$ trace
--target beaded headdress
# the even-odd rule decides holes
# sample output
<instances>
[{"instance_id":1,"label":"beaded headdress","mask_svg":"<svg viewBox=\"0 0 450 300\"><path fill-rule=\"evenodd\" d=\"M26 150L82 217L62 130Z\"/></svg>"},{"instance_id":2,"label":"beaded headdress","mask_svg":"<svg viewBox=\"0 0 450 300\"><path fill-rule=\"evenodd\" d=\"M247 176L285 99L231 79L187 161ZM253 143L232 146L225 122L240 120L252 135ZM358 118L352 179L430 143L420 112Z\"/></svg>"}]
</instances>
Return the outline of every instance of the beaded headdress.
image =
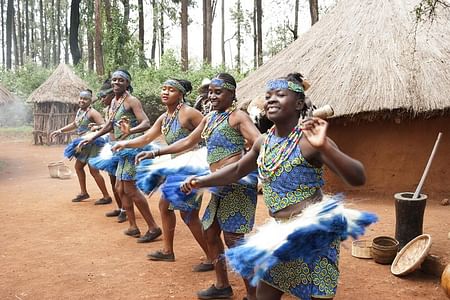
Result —
<instances>
[{"instance_id":1,"label":"beaded headdress","mask_svg":"<svg viewBox=\"0 0 450 300\"><path fill-rule=\"evenodd\" d=\"M186 89L177 81L173 79L167 79L163 84L163 86L169 86L173 87L177 89L184 95L186 94Z\"/></svg>"},{"instance_id":2,"label":"beaded headdress","mask_svg":"<svg viewBox=\"0 0 450 300\"><path fill-rule=\"evenodd\" d=\"M274 80L269 80L266 85L266 91L280 90L284 89L288 89L294 92L300 93L304 93L304 88L300 85L291 81L289 81L285 79L276 79Z\"/></svg>"},{"instance_id":3,"label":"beaded headdress","mask_svg":"<svg viewBox=\"0 0 450 300\"><path fill-rule=\"evenodd\" d=\"M235 87L233 84L226 82L222 79L218 78L213 78L210 84L213 85L230 90L232 90L232 91L236 89L236 85Z\"/></svg>"}]
</instances>

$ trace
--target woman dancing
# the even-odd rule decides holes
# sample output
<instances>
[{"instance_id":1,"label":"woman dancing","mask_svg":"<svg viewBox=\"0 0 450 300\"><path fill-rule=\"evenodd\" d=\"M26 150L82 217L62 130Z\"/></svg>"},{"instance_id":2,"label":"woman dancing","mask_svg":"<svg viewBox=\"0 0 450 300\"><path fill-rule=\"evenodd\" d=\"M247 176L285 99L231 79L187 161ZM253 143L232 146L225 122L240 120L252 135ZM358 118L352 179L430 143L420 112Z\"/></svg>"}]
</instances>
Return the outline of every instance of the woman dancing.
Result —
<instances>
[{"instance_id":1,"label":"woman dancing","mask_svg":"<svg viewBox=\"0 0 450 300\"><path fill-rule=\"evenodd\" d=\"M128 71L119 69L113 73L111 79L113 91L115 96L111 104L109 119L105 126L97 132L95 136L81 143L82 146L90 143L96 138L113 130L115 139L118 140L131 139L141 134L150 127L148 118L143 110L141 103L138 99L130 94L131 86L131 76ZM157 225L152 215L145 197L136 186L135 181L136 169L134 159L127 157L120 160L116 172L116 185L123 207L126 211L130 227L123 233L129 236L138 237L137 243L151 242L162 234L161 230ZM144 236L140 237L140 231L137 226L133 203L135 203L138 209L147 223L148 230Z\"/></svg>"},{"instance_id":2,"label":"woman dancing","mask_svg":"<svg viewBox=\"0 0 450 300\"><path fill-rule=\"evenodd\" d=\"M140 148L150 143L162 134L166 142L169 145L189 135L201 122L203 117L201 113L185 104L184 97L192 91L192 86L190 82L186 80L176 79L170 79L163 83L160 96L163 103L166 107L167 111L159 117L150 129L143 135L131 140L117 142L113 147L113 151L118 151L125 148ZM175 261L175 256L173 247L176 218L173 207L170 206L167 200L161 197L159 204L162 222L164 249L148 254L149 260L166 261ZM191 205L194 209L188 212L180 210L181 217L204 252L208 256L206 240L204 239L201 223L199 217L199 211L201 204L201 196L197 197L193 197L189 200ZM194 267L194 271L200 272L213 270L213 266L209 260Z\"/></svg>"},{"instance_id":3,"label":"woman dancing","mask_svg":"<svg viewBox=\"0 0 450 300\"><path fill-rule=\"evenodd\" d=\"M267 85L264 108L267 116L275 125L263 136L254 143L252 149L238 162L208 176L188 179L182 186L182 190L187 193L194 188L222 185L235 181L257 168L262 179L264 200L271 216L279 220L286 220L301 213L306 206L322 200L321 188L324 183L322 177L323 165L325 165L351 185L362 185L365 181L364 166L358 161L341 152L333 141L326 136L328 124L325 120L314 117L299 123L299 117L306 111L304 88L302 84L302 76L298 73L293 73L284 78L269 81ZM314 257L308 264L301 259L279 262L267 272L257 286L257 300L280 299L285 292L305 300L316 299L333 299L338 283L339 269L338 271L339 240L335 240L328 247L327 255Z\"/></svg>"},{"instance_id":4,"label":"woman dancing","mask_svg":"<svg viewBox=\"0 0 450 300\"><path fill-rule=\"evenodd\" d=\"M60 134L69 132L75 130L79 136L89 132L89 124L94 123L100 125L104 123L104 121L101 115L98 111L91 107L92 99L92 90L87 89L80 92L79 99L79 108L76 114L75 120L71 123L55 131L50 134L50 140ZM80 202L90 198L86 186L86 174L84 168L88 162L89 158L97 155L100 149L94 145L89 145L88 147L84 147L81 151L75 153L76 162L75 163L75 168L79 183L80 189L80 193L76 197L72 199L72 202ZM96 205L110 204L112 200L108 192L103 178L99 171L88 165L90 173L95 180L97 185L104 196L93 203Z\"/></svg>"}]
</instances>

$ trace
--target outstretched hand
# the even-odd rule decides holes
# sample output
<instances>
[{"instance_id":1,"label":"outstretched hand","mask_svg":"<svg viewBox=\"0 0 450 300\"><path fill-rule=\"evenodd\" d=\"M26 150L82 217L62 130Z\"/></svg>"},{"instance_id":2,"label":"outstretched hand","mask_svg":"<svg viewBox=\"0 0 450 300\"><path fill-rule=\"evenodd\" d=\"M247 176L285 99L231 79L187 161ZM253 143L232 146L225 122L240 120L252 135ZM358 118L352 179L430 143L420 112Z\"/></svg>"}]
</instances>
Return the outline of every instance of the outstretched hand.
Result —
<instances>
[{"instance_id":1,"label":"outstretched hand","mask_svg":"<svg viewBox=\"0 0 450 300\"><path fill-rule=\"evenodd\" d=\"M111 148L112 152L116 152L122 150L126 148L126 141L120 141L116 142Z\"/></svg>"},{"instance_id":2,"label":"outstretched hand","mask_svg":"<svg viewBox=\"0 0 450 300\"><path fill-rule=\"evenodd\" d=\"M300 125L304 135L312 146L316 148L321 148L326 144L327 140L327 134L326 136L328 126L328 122L322 119L315 117L302 121Z\"/></svg>"},{"instance_id":3,"label":"outstretched hand","mask_svg":"<svg viewBox=\"0 0 450 300\"><path fill-rule=\"evenodd\" d=\"M182 192L186 194L190 194L194 188L195 189L198 188L198 181L196 177L194 176L192 176L182 183L181 187L180 188Z\"/></svg>"},{"instance_id":4,"label":"outstretched hand","mask_svg":"<svg viewBox=\"0 0 450 300\"><path fill-rule=\"evenodd\" d=\"M135 163L136 165L140 163L142 160L147 159L151 159L155 158L155 152L153 151L143 151L139 153L138 153L135 158Z\"/></svg>"},{"instance_id":5,"label":"outstretched hand","mask_svg":"<svg viewBox=\"0 0 450 300\"><path fill-rule=\"evenodd\" d=\"M62 133L60 130L55 130L57 131L53 131L50 135L50 139L53 140L54 138Z\"/></svg>"},{"instance_id":6,"label":"outstretched hand","mask_svg":"<svg viewBox=\"0 0 450 300\"><path fill-rule=\"evenodd\" d=\"M91 139L85 139L83 140L78 144L77 149L78 147L80 149L86 145L90 144L90 142L91 144L93 140Z\"/></svg>"}]
</instances>

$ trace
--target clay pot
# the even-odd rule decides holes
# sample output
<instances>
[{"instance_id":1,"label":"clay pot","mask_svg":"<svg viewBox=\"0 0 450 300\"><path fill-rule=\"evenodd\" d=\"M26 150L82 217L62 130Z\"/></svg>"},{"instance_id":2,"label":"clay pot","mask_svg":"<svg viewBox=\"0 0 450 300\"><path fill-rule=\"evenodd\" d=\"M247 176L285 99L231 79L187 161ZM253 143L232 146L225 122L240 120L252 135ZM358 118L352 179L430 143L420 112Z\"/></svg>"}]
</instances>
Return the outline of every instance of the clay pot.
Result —
<instances>
[{"instance_id":1,"label":"clay pot","mask_svg":"<svg viewBox=\"0 0 450 300\"><path fill-rule=\"evenodd\" d=\"M380 236L373 239L371 253L374 261L380 264L391 264L396 256L398 251L399 243L396 239L386 236Z\"/></svg>"},{"instance_id":2,"label":"clay pot","mask_svg":"<svg viewBox=\"0 0 450 300\"><path fill-rule=\"evenodd\" d=\"M448 264L444 270L441 276L441 286L449 299L450 297L450 264Z\"/></svg>"}]
</instances>

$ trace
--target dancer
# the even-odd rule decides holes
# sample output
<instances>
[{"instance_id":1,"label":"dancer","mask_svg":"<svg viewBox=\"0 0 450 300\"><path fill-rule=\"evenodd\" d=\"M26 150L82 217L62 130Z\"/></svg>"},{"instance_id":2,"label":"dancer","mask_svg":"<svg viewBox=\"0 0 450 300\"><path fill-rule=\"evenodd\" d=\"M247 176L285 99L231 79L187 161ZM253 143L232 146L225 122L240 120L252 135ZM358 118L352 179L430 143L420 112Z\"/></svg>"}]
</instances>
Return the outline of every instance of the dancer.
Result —
<instances>
[{"instance_id":1,"label":"dancer","mask_svg":"<svg viewBox=\"0 0 450 300\"><path fill-rule=\"evenodd\" d=\"M189 135L201 122L203 117L201 113L185 104L185 96L193 90L190 82L186 80L176 79L170 79L163 83L160 96L163 103L166 107L167 111L159 117L150 129L143 135L131 140L117 142L113 147L113 151L118 151L125 148L140 148L150 143L162 134L166 142L169 145ZM170 206L167 200L161 197L159 204L162 222L164 249L146 255L150 260L163 261L174 261L175 257L173 248L174 234L176 223L176 217L174 212L174 208ZM208 257L206 240L203 235L203 231L199 217L199 211L201 204L201 196L190 199L194 211L189 212L180 210L180 214L183 220L202 249ZM213 270L214 267L209 259L194 267L194 271L201 272Z\"/></svg>"},{"instance_id":2,"label":"dancer","mask_svg":"<svg viewBox=\"0 0 450 300\"><path fill-rule=\"evenodd\" d=\"M92 90L87 89L80 92L79 99L79 108L76 114L75 120L67 125L55 131L50 134L50 140L60 134L69 132L75 130L79 136L89 132L88 124L95 123L99 125L105 123L100 113L91 107L92 99ZM76 162L75 163L75 168L80 187L80 192L76 197L72 199L72 202L80 202L90 198L86 185L86 174L84 168L88 162L89 158L98 154L99 148L93 144L75 153ZM103 197L94 202L95 205L102 205L111 203L112 201L106 188L104 180L99 171L88 165L90 173L95 180L97 185L102 193Z\"/></svg>"},{"instance_id":3,"label":"dancer","mask_svg":"<svg viewBox=\"0 0 450 300\"><path fill-rule=\"evenodd\" d=\"M117 205L117 209L110 211L105 214L106 217L117 217L117 221L120 223L127 221L126 211L122 207L122 202L119 194L115 186L116 182L115 169L113 173L111 169L108 173L113 192ZM112 100L115 96L112 89L111 80L107 79L103 84L99 91L98 96L105 107L104 112L105 118L107 122L109 121L108 116L109 118L111 108L111 104ZM91 130L96 131L101 129L105 124L100 125L92 124ZM108 136L110 144L113 144L115 140L114 133L111 131Z\"/></svg>"},{"instance_id":4,"label":"dancer","mask_svg":"<svg viewBox=\"0 0 450 300\"><path fill-rule=\"evenodd\" d=\"M119 69L112 74L111 80L113 91L115 96L112 102L108 121L104 127L95 134L95 136L81 143L82 146L90 143L97 137L107 133L113 130L115 139L120 140L131 139L141 134L150 127L148 118L143 110L141 103L137 98L131 95L131 75L125 70ZM157 225L152 215L148 204L144 196L135 185L135 181L136 169L134 161L134 157L125 157L120 160L116 172L116 188L122 201L122 206L126 211L129 222L129 228L123 233L127 235L138 238L137 242L141 243L150 242L154 240L162 234L161 230ZM135 203L138 209L147 223L148 229L144 236L140 237L141 233L137 225L135 215L133 203Z\"/></svg>"},{"instance_id":5,"label":"dancer","mask_svg":"<svg viewBox=\"0 0 450 300\"><path fill-rule=\"evenodd\" d=\"M362 164L339 150L335 143L326 136L328 124L325 120L316 117L298 121L306 110L304 88L302 84L302 76L298 73L291 73L287 77L269 81L267 85L264 107L268 118L275 124L268 132L254 143L252 149L238 162L208 176L188 179L182 186L182 190L187 193L194 188L223 185L237 180L253 170L258 169L263 185L264 200L271 216L278 220L287 220L301 213L305 207L322 200L321 188L324 183L322 177L324 164L349 184L355 186L365 184L365 172ZM278 263L267 272L257 286L257 300L280 299L285 292L302 299L332 299L336 291L339 273L338 267L339 247L339 240L334 240L328 247L327 255L317 255L308 262L298 259Z\"/></svg>"},{"instance_id":6,"label":"dancer","mask_svg":"<svg viewBox=\"0 0 450 300\"><path fill-rule=\"evenodd\" d=\"M140 153L135 157L138 161L148 158L153 158L158 155L178 153L192 148L203 138L206 142L208 154L207 159L212 172L240 159L244 152L244 145L246 140L251 145L260 135L258 130L245 112L235 109L236 96L235 98L236 81L230 74L221 73L212 79L209 88L209 98L213 111L205 117L197 128L188 136L164 148L154 151ZM229 282L224 257L224 246L220 236L223 230L225 243L229 248L234 247L241 238L253 228L256 206L256 177L253 182L246 184L233 183L223 188L219 194L213 194L203 217L203 224L208 245L208 253L213 260L216 276L216 283L210 287L197 293L199 299L227 298L232 296L233 292ZM248 299L255 299L255 290L245 281Z\"/></svg>"}]
</instances>

